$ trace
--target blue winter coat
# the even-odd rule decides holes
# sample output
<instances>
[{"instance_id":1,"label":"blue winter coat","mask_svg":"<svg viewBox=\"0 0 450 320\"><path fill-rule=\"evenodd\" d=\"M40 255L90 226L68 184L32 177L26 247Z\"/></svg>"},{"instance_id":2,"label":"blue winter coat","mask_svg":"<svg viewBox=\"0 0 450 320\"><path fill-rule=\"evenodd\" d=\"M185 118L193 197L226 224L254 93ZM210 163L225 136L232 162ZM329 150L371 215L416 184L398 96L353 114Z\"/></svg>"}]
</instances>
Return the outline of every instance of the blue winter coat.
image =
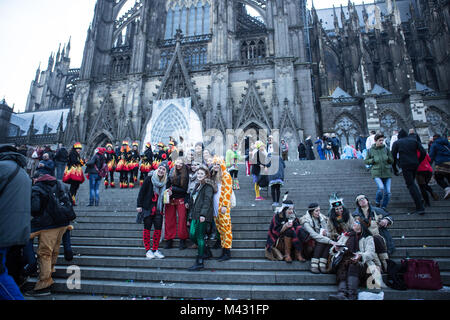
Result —
<instances>
[{"instance_id":1,"label":"blue winter coat","mask_svg":"<svg viewBox=\"0 0 450 320\"><path fill-rule=\"evenodd\" d=\"M277 165L278 169L276 173L270 175L269 178L269 184L276 183L280 183L284 182L284 175L285 163L282 158L278 155L273 155L270 160L272 160L271 161L268 166L269 170L269 173L272 173L272 170L275 170ZM273 169L272 167L272 163L274 167Z\"/></svg>"},{"instance_id":2,"label":"blue winter coat","mask_svg":"<svg viewBox=\"0 0 450 320\"><path fill-rule=\"evenodd\" d=\"M435 161L437 165L438 165L445 162L450 162L450 144L447 139L441 137L434 142L431 147L429 155L431 159L431 164Z\"/></svg>"}]
</instances>

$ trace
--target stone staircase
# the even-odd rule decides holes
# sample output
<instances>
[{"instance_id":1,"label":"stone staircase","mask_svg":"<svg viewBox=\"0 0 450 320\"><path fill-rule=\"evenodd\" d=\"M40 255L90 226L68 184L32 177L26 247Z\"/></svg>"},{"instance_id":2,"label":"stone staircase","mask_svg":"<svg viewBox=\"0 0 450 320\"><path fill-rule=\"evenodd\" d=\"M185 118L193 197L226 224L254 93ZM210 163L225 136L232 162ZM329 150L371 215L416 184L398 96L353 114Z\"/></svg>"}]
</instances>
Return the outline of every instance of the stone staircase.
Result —
<instances>
[{"instance_id":1,"label":"stone staircase","mask_svg":"<svg viewBox=\"0 0 450 320\"><path fill-rule=\"evenodd\" d=\"M246 177L242 166L239 175L242 189L236 192L238 206L231 211L233 234L232 260L219 262L214 259L207 260L203 272L190 272L186 270L195 262L196 250L192 249L179 250L177 240L173 249L165 250L162 242L161 249L166 258L149 260L145 258L145 250L142 243L142 226L135 223L136 213L135 209L138 188L125 190L100 188L100 207L86 207L89 192L88 183L84 183L79 190L79 202L76 208L77 217L72 235L72 242L75 256L72 262L66 262L61 253L56 267L54 293L50 299L120 299L124 297L182 299L271 299L275 300L294 299L328 299L328 295L337 290L335 274L313 274L309 272L309 262L301 263L297 261L289 264L283 261L276 262L267 260L264 256L264 248L268 229L272 215L270 191L265 201L254 201L254 191L251 177ZM450 201L434 201L424 216L407 215L413 208L412 201L401 177L394 177L392 184L392 197L389 209L394 219L391 231L397 249L391 258L397 261L404 257L434 259L438 261L444 286L450 286ZM352 212L355 208L355 197L362 192L374 200L376 186L360 160L343 160L339 161L307 161L287 162L285 185L282 189L282 194L289 189L289 198L295 202L297 215L304 214L309 203L318 201L324 214L329 207L328 199L330 194L337 191L344 199L344 203ZM385 299L450 299L448 287L438 291L414 290L398 291L386 288L384 292ZM67 267L71 265L79 266L81 270L81 289L69 290L66 283ZM219 257L221 250L213 250L214 257ZM442 190L435 184L434 189L442 195Z\"/></svg>"}]
</instances>

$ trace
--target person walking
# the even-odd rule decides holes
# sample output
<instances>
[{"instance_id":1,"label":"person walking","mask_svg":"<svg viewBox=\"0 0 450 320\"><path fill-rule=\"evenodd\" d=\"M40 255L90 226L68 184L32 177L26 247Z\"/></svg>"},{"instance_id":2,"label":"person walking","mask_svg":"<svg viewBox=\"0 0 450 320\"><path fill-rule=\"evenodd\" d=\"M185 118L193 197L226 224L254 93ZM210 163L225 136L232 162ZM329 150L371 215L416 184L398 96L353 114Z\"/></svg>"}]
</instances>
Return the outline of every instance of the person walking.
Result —
<instances>
[{"instance_id":1,"label":"person walking","mask_svg":"<svg viewBox=\"0 0 450 320\"><path fill-rule=\"evenodd\" d=\"M334 155L334 159L337 160L338 160L341 158L340 155L341 143L338 137L337 138L335 133L333 133L331 134L332 150Z\"/></svg>"},{"instance_id":2,"label":"person walking","mask_svg":"<svg viewBox=\"0 0 450 320\"><path fill-rule=\"evenodd\" d=\"M258 201L264 200L264 198L260 196L261 179L267 179L263 176L267 174L267 157L268 157L264 143L260 141L255 141L255 148L252 152L250 157L252 162L251 173L253 177L253 181L255 190L255 200ZM270 148L273 149L272 143Z\"/></svg>"},{"instance_id":3,"label":"person walking","mask_svg":"<svg viewBox=\"0 0 450 320\"><path fill-rule=\"evenodd\" d=\"M365 149L366 151L366 144L367 138L361 133L360 133L357 139L356 144L356 150L361 152L362 153Z\"/></svg>"},{"instance_id":4,"label":"person walking","mask_svg":"<svg viewBox=\"0 0 450 320\"><path fill-rule=\"evenodd\" d=\"M226 155L226 167L232 179L232 189L235 190L239 190L240 188L238 177L239 170L238 166L238 162L241 160L241 156L239 151L238 150L238 144L234 143L231 148L232 149L227 150Z\"/></svg>"},{"instance_id":5,"label":"person walking","mask_svg":"<svg viewBox=\"0 0 450 320\"><path fill-rule=\"evenodd\" d=\"M52 176L55 176L55 166L54 162L50 157L48 153L44 153L42 159L39 163L36 171L39 175L48 174Z\"/></svg>"},{"instance_id":6,"label":"person walking","mask_svg":"<svg viewBox=\"0 0 450 320\"><path fill-rule=\"evenodd\" d=\"M198 271L204 268L204 256L206 252L210 250L205 240L207 225L212 223L213 217L213 201L214 189L213 184L209 179L209 169L202 165L197 171L197 183L190 198L189 207L190 208L189 213L190 214L189 221L190 231L189 235L192 242L197 245L198 249L197 254L196 263L187 270L191 271Z\"/></svg>"},{"instance_id":7,"label":"person walking","mask_svg":"<svg viewBox=\"0 0 450 320\"><path fill-rule=\"evenodd\" d=\"M310 137L309 135L305 141L306 153L307 160L315 160L314 149L313 144L311 139L311 135Z\"/></svg>"},{"instance_id":8,"label":"person walking","mask_svg":"<svg viewBox=\"0 0 450 320\"><path fill-rule=\"evenodd\" d=\"M288 157L289 149L287 142L283 139L281 139L280 144L280 148L281 154L283 161L288 161Z\"/></svg>"},{"instance_id":9,"label":"person walking","mask_svg":"<svg viewBox=\"0 0 450 320\"><path fill-rule=\"evenodd\" d=\"M394 174L398 175L397 165L402 169L404 181L415 204L416 210L410 214L416 213L420 215L425 214L425 209L419 189L415 183L415 179L418 166L424 159L426 155L426 152L420 143L416 140L408 137L407 133L402 128L399 132L397 141L393 145L392 154L394 161ZM418 150L420 153L420 158L417 157Z\"/></svg>"},{"instance_id":10,"label":"person walking","mask_svg":"<svg viewBox=\"0 0 450 320\"><path fill-rule=\"evenodd\" d=\"M130 188L134 188L135 184L137 183L139 168L140 158L141 160L140 154L138 150L139 145L136 141L132 143L132 148L128 165L129 174L129 182L128 187Z\"/></svg>"},{"instance_id":11,"label":"person walking","mask_svg":"<svg viewBox=\"0 0 450 320\"><path fill-rule=\"evenodd\" d=\"M159 246L161 237L164 211L164 205L163 200L168 178L168 167L166 162L162 162L159 166L157 170L152 171L145 179L141 188L140 188L137 200L137 209L138 214L136 222L139 224L144 224L143 237L143 242L146 252L146 258L151 259L155 258L162 259L165 257L159 250ZM151 231L153 225L154 227L153 237L151 238ZM153 243L151 244L151 239Z\"/></svg>"},{"instance_id":12,"label":"person walking","mask_svg":"<svg viewBox=\"0 0 450 320\"><path fill-rule=\"evenodd\" d=\"M106 151L105 153L106 161L108 168L108 173L105 178L104 183L106 189L108 188L108 184L111 188L115 188L114 173L116 171L116 167L118 162L118 159L111 143L106 144Z\"/></svg>"},{"instance_id":13,"label":"person walking","mask_svg":"<svg viewBox=\"0 0 450 320\"><path fill-rule=\"evenodd\" d=\"M431 147L430 155L431 163L435 162L435 179L438 184L445 192L444 199L450 199L450 144L447 138L436 135L433 138L434 141Z\"/></svg>"},{"instance_id":14,"label":"person walking","mask_svg":"<svg viewBox=\"0 0 450 320\"><path fill-rule=\"evenodd\" d=\"M417 169L416 180L419 186L422 196L424 200L424 205L429 208L431 205L430 199L428 193L429 193L435 201L439 200L439 196L433 190L429 185L431 179L433 174L433 169L430 163L431 159L427 153L426 156ZM421 156L419 152L417 152L417 157Z\"/></svg>"},{"instance_id":15,"label":"person walking","mask_svg":"<svg viewBox=\"0 0 450 320\"><path fill-rule=\"evenodd\" d=\"M33 218L31 222L31 226L33 233L32 237L38 236L38 248L37 252L39 268L39 275L38 280L33 289L25 292L25 296L43 296L51 294L51 287L54 282L52 278L52 274L57 261L60 247L63 236L68 229L70 221L62 212L58 210L60 208L54 206L54 201L59 201L59 199L63 199L61 195L67 192L64 187L55 177L46 174L39 177L32 188L31 207L31 214ZM58 193L58 198L52 199ZM66 194L69 202L70 195Z\"/></svg>"},{"instance_id":16,"label":"person walking","mask_svg":"<svg viewBox=\"0 0 450 320\"><path fill-rule=\"evenodd\" d=\"M372 130L371 132L370 130L370 134L369 136L366 140L366 150L369 150L375 142L374 137L375 139L376 131Z\"/></svg>"},{"instance_id":17,"label":"person walking","mask_svg":"<svg viewBox=\"0 0 450 320\"><path fill-rule=\"evenodd\" d=\"M147 142L145 148L146 148L143 155L141 155L142 163L141 161L140 172L140 186L142 186L145 179L148 175L152 169L153 157L153 153L152 149L151 144L150 142Z\"/></svg>"},{"instance_id":18,"label":"person walking","mask_svg":"<svg viewBox=\"0 0 450 320\"><path fill-rule=\"evenodd\" d=\"M8 272L7 263L6 259L9 251L16 246L24 247L29 240L31 227L30 223L31 203L31 180L25 169L27 164L27 159L14 148L8 145L0 145L0 300L24 300L23 296L17 284Z\"/></svg>"},{"instance_id":19,"label":"person walking","mask_svg":"<svg viewBox=\"0 0 450 320\"><path fill-rule=\"evenodd\" d=\"M366 165L371 165L371 174L377 186L377 190L375 200L376 207L380 207L385 211L391 198L391 193L392 165L394 160L390 150L385 146L384 141L385 138L383 134L379 133L374 136L375 143L368 151L365 161Z\"/></svg>"},{"instance_id":20,"label":"person walking","mask_svg":"<svg viewBox=\"0 0 450 320\"><path fill-rule=\"evenodd\" d=\"M186 241L189 236L187 228L187 210L185 200L187 193L189 182L189 175L188 170L182 158L178 158L175 162L175 166L170 171L166 187L168 193L170 197L170 202L165 205L165 228L164 233L166 244L165 249L171 249L173 245L173 241L177 235L180 240L179 249L182 250L186 248Z\"/></svg>"},{"instance_id":21,"label":"person walking","mask_svg":"<svg viewBox=\"0 0 450 320\"><path fill-rule=\"evenodd\" d=\"M63 180L64 183L70 184L70 192L74 206L76 206L76 195L80 185L85 181L85 177L82 169L84 162L81 157L81 153L82 147L81 143L77 142L73 146L69 153L69 157L68 164L64 173Z\"/></svg>"},{"instance_id":22,"label":"person walking","mask_svg":"<svg viewBox=\"0 0 450 320\"><path fill-rule=\"evenodd\" d=\"M318 137L317 136L317 140L315 142L317 150L320 160L325 160L325 155L323 146L324 146L323 140Z\"/></svg>"},{"instance_id":23,"label":"person walking","mask_svg":"<svg viewBox=\"0 0 450 320\"><path fill-rule=\"evenodd\" d=\"M62 143L59 143L56 152L54 159L56 170L56 177L58 180L62 180L64 174L65 168L68 162L68 152L66 148L64 147Z\"/></svg>"},{"instance_id":24,"label":"person walking","mask_svg":"<svg viewBox=\"0 0 450 320\"><path fill-rule=\"evenodd\" d=\"M305 145L301 140L298 146L298 154L299 160L307 160L307 150Z\"/></svg>"},{"instance_id":25,"label":"person walking","mask_svg":"<svg viewBox=\"0 0 450 320\"><path fill-rule=\"evenodd\" d=\"M94 154L90 160L86 164L86 172L89 176L90 197L88 206L99 206L99 188L102 177L99 172L106 166L105 149L103 148L98 148L94 150Z\"/></svg>"},{"instance_id":26,"label":"person walking","mask_svg":"<svg viewBox=\"0 0 450 320\"><path fill-rule=\"evenodd\" d=\"M390 141L390 150L392 151L393 144L398 140L398 130L393 130L393 131Z\"/></svg>"},{"instance_id":27,"label":"person walking","mask_svg":"<svg viewBox=\"0 0 450 320\"><path fill-rule=\"evenodd\" d=\"M129 142L125 140L122 142L122 146L120 149L116 171L120 173L120 189L124 189L128 188L128 181L129 163L131 155L131 152L129 146Z\"/></svg>"},{"instance_id":28,"label":"person walking","mask_svg":"<svg viewBox=\"0 0 450 320\"><path fill-rule=\"evenodd\" d=\"M269 175L269 185L271 189L272 200L273 200L272 206L275 207L280 205L281 188L284 183L284 170L286 165L284 161L275 150L274 153L269 156L269 163L267 167L272 175Z\"/></svg>"}]
</instances>

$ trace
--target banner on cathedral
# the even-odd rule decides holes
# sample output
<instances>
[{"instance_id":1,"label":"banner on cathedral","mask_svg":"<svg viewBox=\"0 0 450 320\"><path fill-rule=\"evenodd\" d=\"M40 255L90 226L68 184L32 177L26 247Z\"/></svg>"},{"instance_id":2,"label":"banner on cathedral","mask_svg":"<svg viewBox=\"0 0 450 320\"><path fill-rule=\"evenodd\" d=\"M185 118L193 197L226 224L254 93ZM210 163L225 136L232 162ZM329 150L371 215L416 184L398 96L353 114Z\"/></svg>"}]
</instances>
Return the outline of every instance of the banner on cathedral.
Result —
<instances>
[{"instance_id":1,"label":"banner on cathedral","mask_svg":"<svg viewBox=\"0 0 450 320\"><path fill-rule=\"evenodd\" d=\"M152 143L153 144L161 142L168 144L171 135L176 141L180 141L180 136L183 137L186 146L192 146L199 141L203 141L202 128L201 122L197 114L192 108L191 98L183 98L179 99L159 100L154 102L152 116L147 126L145 136L143 141Z\"/></svg>"}]
</instances>

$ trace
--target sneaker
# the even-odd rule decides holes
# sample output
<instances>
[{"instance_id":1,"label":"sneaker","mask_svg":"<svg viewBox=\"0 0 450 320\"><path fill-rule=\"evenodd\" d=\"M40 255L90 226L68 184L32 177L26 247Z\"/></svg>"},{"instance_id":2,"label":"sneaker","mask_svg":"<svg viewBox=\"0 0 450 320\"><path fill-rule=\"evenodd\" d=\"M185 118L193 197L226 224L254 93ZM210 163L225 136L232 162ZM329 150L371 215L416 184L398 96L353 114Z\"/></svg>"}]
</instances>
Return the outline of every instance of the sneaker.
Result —
<instances>
[{"instance_id":1,"label":"sneaker","mask_svg":"<svg viewBox=\"0 0 450 320\"><path fill-rule=\"evenodd\" d=\"M446 191L444 198L445 200L450 199L450 187L446 187L448 188L445 188L445 193Z\"/></svg>"},{"instance_id":2,"label":"sneaker","mask_svg":"<svg viewBox=\"0 0 450 320\"><path fill-rule=\"evenodd\" d=\"M146 258L151 259L155 258L155 256L152 250L148 250L146 254Z\"/></svg>"},{"instance_id":3,"label":"sneaker","mask_svg":"<svg viewBox=\"0 0 450 320\"><path fill-rule=\"evenodd\" d=\"M279 203L278 202L274 202L273 201L272 206L275 207L279 206Z\"/></svg>"},{"instance_id":4,"label":"sneaker","mask_svg":"<svg viewBox=\"0 0 450 320\"><path fill-rule=\"evenodd\" d=\"M37 290L30 290L25 292L24 295L27 296L33 297L46 296L51 295L50 287L46 287L48 288L45 288Z\"/></svg>"},{"instance_id":5,"label":"sneaker","mask_svg":"<svg viewBox=\"0 0 450 320\"><path fill-rule=\"evenodd\" d=\"M153 252L154 256L155 257L159 259L163 259L165 257L159 250L155 250L157 251Z\"/></svg>"}]
</instances>

